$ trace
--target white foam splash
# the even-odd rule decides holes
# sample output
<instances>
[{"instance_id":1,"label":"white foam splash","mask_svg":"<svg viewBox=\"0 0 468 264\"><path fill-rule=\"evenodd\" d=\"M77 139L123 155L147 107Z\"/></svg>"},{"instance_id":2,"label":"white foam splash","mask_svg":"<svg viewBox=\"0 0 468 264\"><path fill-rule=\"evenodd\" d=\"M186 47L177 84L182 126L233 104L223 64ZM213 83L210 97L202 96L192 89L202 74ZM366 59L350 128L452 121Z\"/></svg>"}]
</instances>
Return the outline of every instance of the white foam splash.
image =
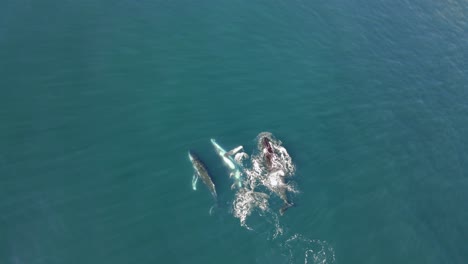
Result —
<instances>
[{"instance_id":1,"label":"white foam splash","mask_svg":"<svg viewBox=\"0 0 468 264\"><path fill-rule=\"evenodd\" d=\"M269 195L264 193L258 192L253 191L246 188L242 188L237 191L235 199L233 203L233 212L235 217L240 219L241 225L251 230L253 230L247 226L246 221L247 217L257 208L262 212L269 210L269 205L268 201Z\"/></svg>"},{"instance_id":2,"label":"white foam splash","mask_svg":"<svg viewBox=\"0 0 468 264\"><path fill-rule=\"evenodd\" d=\"M270 192L278 196L284 195L285 190L289 193L297 193L298 191L294 186L294 182L290 179L295 175L296 168L287 150L282 146L282 142L278 140L269 132L262 132L257 137L257 148L252 154L249 161L249 155L244 152L239 152L235 153L233 159L238 164L241 169L242 177L242 187L236 188L235 198L232 204L234 217L238 218L242 226L250 230L254 230L247 223L248 218L255 212L264 220L274 226L274 231L271 238L276 239L279 235L283 235L283 229L280 223L280 219L277 212L269 207ZM286 250L285 256L289 256L289 263L296 263L331 264L335 263L335 253L333 248L325 241L314 239L309 239L300 234L295 234L279 245L282 250ZM267 136L271 149L269 153L273 152L269 159L272 164L265 165L265 158L264 146L262 141Z\"/></svg>"},{"instance_id":3,"label":"white foam splash","mask_svg":"<svg viewBox=\"0 0 468 264\"><path fill-rule=\"evenodd\" d=\"M298 263L304 256L304 263L306 264L310 263L317 264L319 263L324 264L330 263L331 264L336 262L335 253L333 247L325 241L316 239L309 239L300 234L295 234L283 243L283 248L287 250L289 254L289 263Z\"/></svg>"},{"instance_id":4,"label":"white foam splash","mask_svg":"<svg viewBox=\"0 0 468 264\"><path fill-rule=\"evenodd\" d=\"M282 142L274 137L270 132L261 132L257 137L257 143L258 155L257 153L258 158L263 158L263 151L264 147L262 142L264 138L267 138L271 144L274 154L272 157L272 162L270 171L275 171L280 170L285 173L284 177L289 177L294 175L296 169L292 159L286 149L282 146Z\"/></svg>"},{"instance_id":5,"label":"white foam splash","mask_svg":"<svg viewBox=\"0 0 468 264\"><path fill-rule=\"evenodd\" d=\"M278 195L285 190L294 193L298 192L293 185L287 182L286 178L294 175L295 171L295 167L291 158L285 148L281 146L281 141L277 140L270 132L262 132L257 137L257 148L251 156L248 166L245 164L249 157L246 153L242 152L236 153L234 159L238 164L242 165L243 171L243 188L237 189L233 206L233 215L240 220L241 226L251 229L246 223L248 217L256 210L266 221L271 223L275 228L273 239L283 232L279 219L278 214L273 211L269 208L269 200L270 196L263 192L269 191ZM274 154L271 160L271 167L267 169L264 163L263 148L262 141L264 137L268 137L270 143Z\"/></svg>"},{"instance_id":6,"label":"white foam splash","mask_svg":"<svg viewBox=\"0 0 468 264\"><path fill-rule=\"evenodd\" d=\"M274 193L278 193L283 188L290 192L295 193L299 192L294 187L292 183L288 183L287 179L293 176L296 168L286 149L281 146L282 142L278 140L269 132L262 132L257 137L258 142L257 145L257 152L252 155L252 168L246 171L252 181L256 182L256 185L262 185ZM264 159L263 146L262 142L265 137L268 138L274 152L271 158L271 165L268 169L264 163Z\"/></svg>"}]
</instances>

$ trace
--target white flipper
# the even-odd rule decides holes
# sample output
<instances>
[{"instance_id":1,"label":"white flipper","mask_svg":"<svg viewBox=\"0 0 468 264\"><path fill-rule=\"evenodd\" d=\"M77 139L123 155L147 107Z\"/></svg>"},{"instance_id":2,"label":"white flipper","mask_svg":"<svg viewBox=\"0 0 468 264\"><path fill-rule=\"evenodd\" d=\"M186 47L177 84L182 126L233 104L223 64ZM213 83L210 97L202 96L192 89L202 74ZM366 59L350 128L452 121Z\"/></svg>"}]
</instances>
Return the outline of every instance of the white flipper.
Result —
<instances>
[{"instance_id":1,"label":"white flipper","mask_svg":"<svg viewBox=\"0 0 468 264\"><path fill-rule=\"evenodd\" d=\"M243 146L239 146L229 151L224 154L226 156L231 156L242 150L243 150Z\"/></svg>"},{"instance_id":2,"label":"white flipper","mask_svg":"<svg viewBox=\"0 0 468 264\"><path fill-rule=\"evenodd\" d=\"M196 173L193 175L192 182L192 186L193 190L197 190L197 186L198 178L199 178L197 174Z\"/></svg>"}]
</instances>

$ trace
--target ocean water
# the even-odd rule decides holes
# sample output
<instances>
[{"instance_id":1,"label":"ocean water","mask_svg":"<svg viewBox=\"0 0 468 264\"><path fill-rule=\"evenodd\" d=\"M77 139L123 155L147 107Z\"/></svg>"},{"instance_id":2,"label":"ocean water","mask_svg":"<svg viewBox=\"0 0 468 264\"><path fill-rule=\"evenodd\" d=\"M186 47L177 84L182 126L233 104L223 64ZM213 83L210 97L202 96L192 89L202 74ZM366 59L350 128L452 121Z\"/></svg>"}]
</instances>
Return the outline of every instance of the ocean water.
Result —
<instances>
[{"instance_id":1,"label":"ocean water","mask_svg":"<svg viewBox=\"0 0 468 264\"><path fill-rule=\"evenodd\" d=\"M468 208L468 2L460 0L424 1L307 1L303 0L217 1L92 1L1 1L0 6L0 264L115 263L468 263ZM269 131L282 141L297 169L292 179L299 192L291 196L295 205L282 216L277 215L279 200L272 197L270 214L253 213L248 221L253 230L242 227L231 211L234 196L227 170L211 146L210 137L229 149L242 144L250 155L254 150L258 133ZM186 153L190 148L197 152L210 170L218 191L219 206L209 213L213 200L203 184L194 192L191 185L193 170ZM279 225L283 233L274 234Z\"/></svg>"}]
</instances>

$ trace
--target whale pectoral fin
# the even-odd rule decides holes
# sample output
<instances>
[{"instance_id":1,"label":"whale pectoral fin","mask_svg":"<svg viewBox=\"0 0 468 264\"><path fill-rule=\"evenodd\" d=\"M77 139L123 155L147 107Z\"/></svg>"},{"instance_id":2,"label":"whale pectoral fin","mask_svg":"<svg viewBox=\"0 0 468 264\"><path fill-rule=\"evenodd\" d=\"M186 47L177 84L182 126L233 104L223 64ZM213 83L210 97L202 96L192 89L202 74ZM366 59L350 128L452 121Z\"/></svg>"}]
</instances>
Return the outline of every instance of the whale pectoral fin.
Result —
<instances>
[{"instance_id":1,"label":"whale pectoral fin","mask_svg":"<svg viewBox=\"0 0 468 264\"><path fill-rule=\"evenodd\" d=\"M229 151L224 154L225 157L230 156L235 154L244 148L242 147L244 146L239 146Z\"/></svg>"},{"instance_id":2,"label":"whale pectoral fin","mask_svg":"<svg viewBox=\"0 0 468 264\"><path fill-rule=\"evenodd\" d=\"M197 185L198 179L199 178L197 174L196 173L193 175L192 182L192 186L193 190L196 190L197 189Z\"/></svg>"}]
</instances>

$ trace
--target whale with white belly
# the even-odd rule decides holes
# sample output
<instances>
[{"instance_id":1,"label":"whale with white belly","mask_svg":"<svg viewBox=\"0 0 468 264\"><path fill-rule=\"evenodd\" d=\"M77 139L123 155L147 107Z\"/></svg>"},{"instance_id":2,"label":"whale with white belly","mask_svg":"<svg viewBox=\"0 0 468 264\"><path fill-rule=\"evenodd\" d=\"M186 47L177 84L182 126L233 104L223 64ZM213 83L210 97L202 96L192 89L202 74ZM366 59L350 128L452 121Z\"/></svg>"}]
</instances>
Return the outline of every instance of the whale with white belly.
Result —
<instances>
[{"instance_id":1,"label":"whale with white belly","mask_svg":"<svg viewBox=\"0 0 468 264\"><path fill-rule=\"evenodd\" d=\"M235 182L232 186L232 187L236 186L240 188L242 187L242 171L241 167L231 156L242 150L244 148L241 146L239 146L230 151L227 151L223 148L213 139L211 139L211 143L212 143L214 147L216 152L221 158L230 171L230 177L234 177Z\"/></svg>"}]
</instances>

